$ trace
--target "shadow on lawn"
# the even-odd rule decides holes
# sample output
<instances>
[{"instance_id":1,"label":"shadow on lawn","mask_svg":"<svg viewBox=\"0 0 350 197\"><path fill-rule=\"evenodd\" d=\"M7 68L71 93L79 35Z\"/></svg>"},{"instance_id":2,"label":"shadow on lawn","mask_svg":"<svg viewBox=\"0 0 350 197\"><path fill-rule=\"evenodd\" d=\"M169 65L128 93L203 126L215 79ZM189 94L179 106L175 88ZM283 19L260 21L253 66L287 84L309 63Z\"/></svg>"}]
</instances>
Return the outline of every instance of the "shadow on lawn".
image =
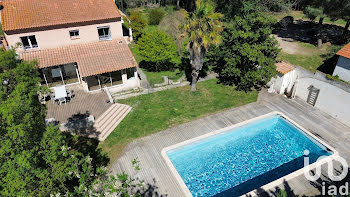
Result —
<instances>
[{"instance_id":1,"label":"shadow on lawn","mask_svg":"<svg viewBox=\"0 0 350 197\"><path fill-rule=\"evenodd\" d=\"M304 21L300 19L296 21L287 23L287 24L282 22L286 19L283 19L277 23L276 27L272 32L282 38L291 38L291 39L312 44L317 46L318 23L311 21ZM323 24L321 31L321 36L323 43L330 42L331 44L340 45L345 44L350 38L349 31L345 39L342 34L343 34L344 28L340 26L328 24ZM286 25L279 25L284 24Z\"/></svg>"},{"instance_id":2,"label":"shadow on lawn","mask_svg":"<svg viewBox=\"0 0 350 197\"><path fill-rule=\"evenodd\" d=\"M279 21L273 31L273 33L284 39L290 39L302 42L311 44L317 46L318 23L311 21L304 21L300 19L292 23L293 18L291 16L287 16ZM343 36L344 28L340 26L328 24L322 24L321 34L322 42L327 43L328 42L332 44L329 51L325 54L321 55L324 60L322 65L317 68L321 72L332 75L337 63L339 56L335 53L340 50L342 45L346 44L350 39L350 34L348 30L346 36Z\"/></svg>"}]
</instances>

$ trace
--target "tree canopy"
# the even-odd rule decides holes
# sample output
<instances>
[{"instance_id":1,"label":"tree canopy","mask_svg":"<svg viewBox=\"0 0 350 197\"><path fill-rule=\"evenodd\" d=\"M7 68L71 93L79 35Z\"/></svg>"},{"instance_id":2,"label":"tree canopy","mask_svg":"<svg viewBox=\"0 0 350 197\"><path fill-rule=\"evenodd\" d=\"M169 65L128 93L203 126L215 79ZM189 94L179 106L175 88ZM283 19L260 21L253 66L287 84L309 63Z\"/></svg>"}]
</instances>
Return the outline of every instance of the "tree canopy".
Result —
<instances>
[{"instance_id":1,"label":"tree canopy","mask_svg":"<svg viewBox=\"0 0 350 197\"><path fill-rule=\"evenodd\" d=\"M180 63L180 58L177 51L178 50L173 38L171 36L160 30L156 29L157 30L148 31L140 38L135 47L136 49L136 53L140 55L143 61L140 64L141 67L145 68L150 71L159 71L172 70L176 65Z\"/></svg>"},{"instance_id":2,"label":"tree canopy","mask_svg":"<svg viewBox=\"0 0 350 197\"><path fill-rule=\"evenodd\" d=\"M243 18L237 15L229 25L225 29L223 35L223 43L217 47L214 47L209 51L206 63L214 69L219 75L219 79L221 83L229 85L236 85L239 90L244 90L248 91L252 88L258 88L270 81L271 78L276 74L275 67L275 59L279 51L277 47L277 41L271 36L271 26L276 22L271 18L258 13L252 13Z\"/></svg>"},{"instance_id":3,"label":"tree canopy","mask_svg":"<svg viewBox=\"0 0 350 197\"><path fill-rule=\"evenodd\" d=\"M88 168L91 172L87 172L81 165L88 158L87 155L80 152L69 144L66 136L56 127L52 126L46 126L45 121L46 110L44 105L39 102L38 93L44 89L39 86L40 79L35 62L28 62L20 60L14 50L5 51L4 49L0 49L0 131L1 135L0 152L0 196L48 196L49 194L64 193L76 193L82 185L82 177L87 174L93 172L96 168L102 166L94 163ZM89 175L84 184L91 185L94 177ZM90 154L94 154L93 149Z\"/></svg>"},{"instance_id":4,"label":"tree canopy","mask_svg":"<svg viewBox=\"0 0 350 197\"><path fill-rule=\"evenodd\" d=\"M145 20L141 17L141 13L138 11L132 11L130 14L129 18L130 22L130 27L131 27L134 40L136 41L142 36L144 29L147 25L147 21Z\"/></svg>"},{"instance_id":5,"label":"tree canopy","mask_svg":"<svg viewBox=\"0 0 350 197\"><path fill-rule=\"evenodd\" d=\"M184 30L187 34L189 41L188 47L190 63L192 68L192 77L191 90L194 91L196 90L196 85L199 75L199 74L202 69L207 50L211 45L218 45L221 41L221 33L223 28L221 20L222 14L215 12L215 7L212 1L205 0L196 0L196 7L194 11L190 13L185 12L186 20L184 26Z\"/></svg>"}]
</instances>

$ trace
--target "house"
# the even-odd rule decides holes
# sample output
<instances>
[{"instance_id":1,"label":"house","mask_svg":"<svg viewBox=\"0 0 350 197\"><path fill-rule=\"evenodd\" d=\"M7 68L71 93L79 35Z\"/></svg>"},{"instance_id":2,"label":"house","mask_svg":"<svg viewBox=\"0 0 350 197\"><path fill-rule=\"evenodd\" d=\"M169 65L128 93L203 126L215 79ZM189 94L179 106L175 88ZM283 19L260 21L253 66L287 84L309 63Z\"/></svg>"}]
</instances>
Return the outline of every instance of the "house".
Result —
<instances>
[{"instance_id":1,"label":"house","mask_svg":"<svg viewBox=\"0 0 350 197\"><path fill-rule=\"evenodd\" d=\"M136 70L137 64L123 36L122 21L122 16L113 0L62 0L58 1L46 0L12 0L0 2L2 7L1 14L1 22L5 35L8 46L12 47L19 43L22 45L15 50L23 60L37 60L41 79L41 84L50 87L61 85L69 86L74 84L82 86L88 92L97 91L107 87L115 92L129 89L139 87L140 84Z\"/></svg>"},{"instance_id":2,"label":"house","mask_svg":"<svg viewBox=\"0 0 350 197\"><path fill-rule=\"evenodd\" d=\"M278 62L280 63L276 63L276 69L277 73L276 77L272 78L268 85L270 86L269 92L275 92L281 94L288 93L291 91L295 81L297 77L296 71L296 67L286 62Z\"/></svg>"},{"instance_id":3,"label":"house","mask_svg":"<svg viewBox=\"0 0 350 197\"><path fill-rule=\"evenodd\" d=\"M350 43L343 48L339 51L338 50L337 55L339 55L339 58L335 68L333 72L333 76L334 76L338 75L340 79L344 80L345 81L350 82Z\"/></svg>"}]
</instances>

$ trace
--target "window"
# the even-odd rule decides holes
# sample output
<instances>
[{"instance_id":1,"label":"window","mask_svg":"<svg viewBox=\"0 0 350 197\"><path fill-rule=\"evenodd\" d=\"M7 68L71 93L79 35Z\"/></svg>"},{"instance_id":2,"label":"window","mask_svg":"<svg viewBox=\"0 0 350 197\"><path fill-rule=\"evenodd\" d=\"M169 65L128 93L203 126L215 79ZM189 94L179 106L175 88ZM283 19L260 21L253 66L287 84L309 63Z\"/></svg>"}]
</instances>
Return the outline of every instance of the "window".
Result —
<instances>
[{"instance_id":1,"label":"window","mask_svg":"<svg viewBox=\"0 0 350 197\"><path fill-rule=\"evenodd\" d=\"M38 48L38 44L34 35L30 36L28 36L22 37L20 38L22 42L23 46L23 47L25 50L28 49Z\"/></svg>"},{"instance_id":2,"label":"window","mask_svg":"<svg viewBox=\"0 0 350 197\"><path fill-rule=\"evenodd\" d=\"M69 31L69 33L71 38L75 38L79 37L79 30L73 30Z\"/></svg>"},{"instance_id":3,"label":"window","mask_svg":"<svg viewBox=\"0 0 350 197\"><path fill-rule=\"evenodd\" d=\"M106 40L110 39L110 30L109 26L104 26L106 27L99 27L97 28L98 30L99 39L102 40Z\"/></svg>"}]
</instances>

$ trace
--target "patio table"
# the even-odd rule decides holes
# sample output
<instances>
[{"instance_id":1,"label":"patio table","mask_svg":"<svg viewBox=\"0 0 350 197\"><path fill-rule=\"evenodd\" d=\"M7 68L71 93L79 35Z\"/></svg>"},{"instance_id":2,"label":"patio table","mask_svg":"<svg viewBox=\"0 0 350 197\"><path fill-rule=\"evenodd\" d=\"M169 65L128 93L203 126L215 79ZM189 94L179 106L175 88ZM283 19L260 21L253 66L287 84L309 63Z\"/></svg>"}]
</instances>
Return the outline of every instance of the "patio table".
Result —
<instances>
[{"instance_id":1,"label":"patio table","mask_svg":"<svg viewBox=\"0 0 350 197\"><path fill-rule=\"evenodd\" d=\"M61 99L62 98L66 98L67 96L67 94L65 86L59 86L54 88L55 94L55 100Z\"/></svg>"}]
</instances>

